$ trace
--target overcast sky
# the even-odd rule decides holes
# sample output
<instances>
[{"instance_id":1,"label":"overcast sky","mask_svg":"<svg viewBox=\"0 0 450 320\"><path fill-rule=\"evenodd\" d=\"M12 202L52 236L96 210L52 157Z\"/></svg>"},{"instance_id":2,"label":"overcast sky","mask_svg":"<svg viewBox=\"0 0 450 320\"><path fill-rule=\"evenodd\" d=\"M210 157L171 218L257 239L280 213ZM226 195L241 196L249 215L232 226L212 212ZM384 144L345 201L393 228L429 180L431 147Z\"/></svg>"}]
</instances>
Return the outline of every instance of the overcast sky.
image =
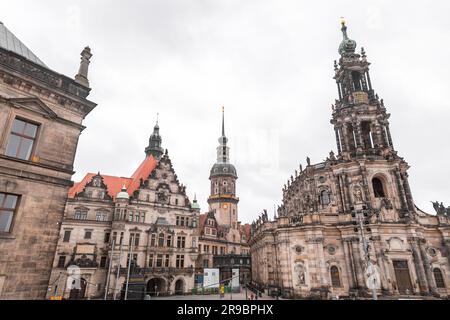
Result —
<instances>
[{"instance_id":1,"label":"overcast sky","mask_svg":"<svg viewBox=\"0 0 450 320\"><path fill-rule=\"evenodd\" d=\"M206 200L209 193L209 171L215 160L221 121L221 105L225 104L226 132L229 139L231 160L238 170L239 215L242 222L251 222L265 208L272 214L274 204L280 204L282 186L308 155L313 163L323 161L332 149L336 151L334 131L330 122L331 104L338 95L333 78L333 60L338 59L337 49L342 37L339 22L341 16L346 17L349 37L365 48L371 67L371 78L374 89L383 98L388 109L394 146L410 165L410 182L414 200L421 209L434 214L430 200L439 200L450 206L450 132L448 126L450 118L450 1L300 1L226 0L68 1L44 1L0 0L0 20L42 60L53 70L72 77L77 73L81 49L88 44L94 53L88 74L92 89L89 99L99 104L84 122L87 127L80 137L76 159L74 180L78 181L88 172L100 172L111 175L130 176L144 158L144 151L159 111L163 147L167 148L180 181L186 185L190 199L196 193L203 212L207 210Z\"/></svg>"}]
</instances>

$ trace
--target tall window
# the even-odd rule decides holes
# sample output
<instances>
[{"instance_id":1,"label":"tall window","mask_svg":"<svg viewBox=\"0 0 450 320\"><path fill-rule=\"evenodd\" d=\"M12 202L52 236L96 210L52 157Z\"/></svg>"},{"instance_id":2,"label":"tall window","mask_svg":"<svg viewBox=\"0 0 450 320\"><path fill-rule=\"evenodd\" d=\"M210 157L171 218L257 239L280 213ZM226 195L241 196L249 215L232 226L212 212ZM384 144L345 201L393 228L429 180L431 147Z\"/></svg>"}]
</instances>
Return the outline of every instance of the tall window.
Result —
<instances>
[{"instance_id":1,"label":"tall window","mask_svg":"<svg viewBox=\"0 0 450 320\"><path fill-rule=\"evenodd\" d=\"M384 198L385 196L383 185L382 181L378 178L377 179L376 177L372 179L372 184L375 198Z\"/></svg>"},{"instance_id":2,"label":"tall window","mask_svg":"<svg viewBox=\"0 0 450 320\"><path fill-rule=\"evenodd\" d=\"M106 268L107 262L107 258L106 256L102 256L100 262L100 268Z\"/></svg>"},{"instance_id":3,"label":"tall window","mask_svg":"<svg viewBox=\"0 0 450 320\"><path fill-rule=\"evenodd\" d=\"M69 242L71 234L71 230L65 230L64 233L63 242Z\"/></svg>"},{"instance_id":4,"label":"tall window","mask_svg":"<svg viewBox=\"0 0 450 320\"><path fill-rule=\"evenodd\" d=\"M168 267L170 266L170 257L167 253L165 256L165 265L163 266Z\"/></svg>"},{"instance_id":5,"label":"tall window","mask_svg":"<svg viewBox=\"0 0 450 320\"><path fill-rule=\"evenodd\" d=\"M176 255L176 268L184 268L184 255Z\"/></svg>"},{"instance_id":6,"label":"tall window","mask_svg":"<svg viewBox=\"0 0 450 320\"><path fill-rule=\"evenodd\" d=\"M154 265L154 260L153 262L154 258L154 254L149 254L148 266L151 267L155 266Z\"/></svg>"},{"instance_id":7,"label":"tall window","mask_svg":"<svg viewBox=\"0 0 450 320\"><path fill-rule=\"evenodd\" d=\"M322 192L321 190L320 196L320 200L322 205L328 205L330 202L330 196L328 191L327 190L323 190Z\"/></svg>"},{"instance_id":8,"label":"tall window","mask_svg":"<svg viewBox=\"0 0 450 320\"><path fill-rule=\"evenodd\" d=\"M340 277L338 268L335 266L331 266L330 270L331 282L333 287L341 287Z\"/></svg>"},{"instance_id":9,"label":"tall window","mask_svg":"<svg viewBox=\"0 0 450 320\"><path fill-rule=\"evenodd\" d=\"M162 262L163 256L162 254L158 254L156 260L156 267L162 267Z\"/></svg>"},{"instance_id":10,"label":"tall window","mask_svg":"<svg viewBox=\"0 0 450 320\"><path fill-rule=\"evenodd\" d=\"M445 284L442 272L439 268L434 268L433 271L433 273L437 289L438 288L445 288Z\"/></svg>"},{"instance_id":11,"label":"tall window","mask_svg":"<svg viewBox=\"0 0 450 320\"><path fill-rule=\"evenodd\" d=\"M180 248L185 248L185 241L186 237L184 236L178 236L177 239L177 247Z\"/></svg>"},{"instance_id":12,"label":"tall window","mask_svg":"<svg viewBox=\"0 0 450 320\"><path fill-rule=\"evenodd\" d=\"M150 245L154 247L155 245L156 247L156 234L152 234L151 236L151 240Z\"/></svg>"},{"instance_id":13,"label":"tall window","mask_svg":"<svg viewBox=\"0 0 450 320\"><path fill-rule=\"evenodd\" d=\"M104 238L104 242L107 243L110 241L110 232L105 232Z\"/></svg>"},{"instance_id":14,"label":"tall window","mask_svg":"<svg viewBox=\"0 0 450 320\"><path fill-rule=\"evenodd\" d=\"M60 268L64 268L65 266L66 256L59 256L58 261L57 267Z\"/></svg>"},{"instance_id":15,"label":"tall window","mask_svg":"<svg viewBox=\"0 0 450 320\"><path fill-rule=\"evenodd\" d=\"M164 245L164 233L160 233L159 236L158 241L158 245L159 247L163 247Z\"/></svg>"},{"instance_id":16,"label":"tall window","mask_svg":"<svg viewBox=\"0 0 450 320\"><path fill-rule=\"evenodd\" d=\"M168 235L166 241L166 245L167 247L171 247L172 245L172 235Z\"/></svg>"},{"instance_id":17,"label":"tall window","mask_svg":"<svg viewBox=\"0 0 450 320\"><path fill-rule=\"evenodd\" d=\"M38 127L37 125L18 119L14 119L10 136L8 142L6 150L6 155L9 156L25 160L29 160L34 145Z\"/></svg>"}]
</instances>

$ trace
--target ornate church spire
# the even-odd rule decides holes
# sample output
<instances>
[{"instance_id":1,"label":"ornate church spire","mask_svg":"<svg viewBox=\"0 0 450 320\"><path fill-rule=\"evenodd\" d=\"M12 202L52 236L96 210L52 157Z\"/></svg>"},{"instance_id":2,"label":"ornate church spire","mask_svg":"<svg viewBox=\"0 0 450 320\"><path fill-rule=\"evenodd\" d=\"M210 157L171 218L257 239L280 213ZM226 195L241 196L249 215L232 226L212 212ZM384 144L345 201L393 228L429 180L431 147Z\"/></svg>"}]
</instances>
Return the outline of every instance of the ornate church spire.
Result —
<instances>
[{"instance_id":1,"label":"ornate church spire","mask_svg":"<svg viewBox=\"0 0 450 320\"><path fill-rule=\"evenodd\" d=\"M228 163L229 161L229 147L227 146L227 142L228 140L225 135L224 114L224 106L222 106L222 135L219 139L219 145L217 149L217 163Z\"/></svg>"},{"instance_id":2,"label":"ornate church spire","mask_svg":"<svg viewBox=\"0 0 450 320\"><path fill-rule=\"evenodd\" d=\"M157 114L157 118L155 126L152 134L149 139L149 145L145 148L145 152L147 156L151 155L156 159L160 159L160 158L164 152L163 148L161 146L162 139L159 133L158 116L160 114Z\"/></svg>"},{"instance_id":3,"label":"ornate church spire","mask_svg":"<svg viewBox=\"0 0 450 320\"><path fill-rule=\"evenodd\" d=\"M346 22L341 20L341 29L343 37L338 49L340 56L339 63L334 63L335 76L338 92L338 99L333 106L333 117L331 121L335 128L335 133L338 151L338 156L345 159L371 157L385 157L395 155L390 134L388 120L389 116L383 103L374 92L369 73L370 64L367 60L365 49L361 48L361 55L355 52L356 42L348 38Z\"/></svg>"}]
</instances>

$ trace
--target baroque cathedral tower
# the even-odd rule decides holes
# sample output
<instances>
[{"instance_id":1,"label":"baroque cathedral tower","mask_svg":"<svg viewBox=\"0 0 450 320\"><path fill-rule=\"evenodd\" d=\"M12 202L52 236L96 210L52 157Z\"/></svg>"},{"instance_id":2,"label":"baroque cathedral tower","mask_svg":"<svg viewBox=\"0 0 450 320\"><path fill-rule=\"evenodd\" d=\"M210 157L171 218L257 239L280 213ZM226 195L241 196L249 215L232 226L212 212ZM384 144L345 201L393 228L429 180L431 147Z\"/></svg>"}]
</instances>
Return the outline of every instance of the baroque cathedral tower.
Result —
<instances>
[{"instance_id":1,"label":"baroque cathedral tower","mask_svg":"<svg viewBox=\"0 0 450 320\"><path fill-rule=\"evenodd\" d=\"M450 216L442 214L434 215L423 212L414 205L408 180L408 164L395 150L389 128L389 116L384 101L374 92L369 72L369 64L363 47L360 54L355 52L356 42L348 37L346 24L342 22L343 39L339 46L339 61L334 63L338 97L332 107L331 123L334 127L337 147L337 156L332 150L324 161L313 164L307 157L307 167L295 171L282 190L282 203L278 209L278 216L269 222L266 212L252 224L250 246L252 257L252 278L260 285L279 289L285 297L325 297L325 292L338 297L432 295L439 297L449 297L450 291L448 276L450 272Z\"/></svg>"},{"instance_id":2,"label":"baroque cathedral tower","mask_svg":"<svg viewBox=\"0 0 450 320\"><path fill-rule=\"evenodd\" d=\"M224 114L224 110L222 107L222 136L218 139L219 145L217 148L217 161L210 170L211 192L208 201L211 211L214 211L218 223L236 229L238 220L237 206L239 199L236 195L236 184L237 174L234 165L230 163L229 154L229 148L227 145L228 140L225 135Z\"/></svg>"}]
</instances>

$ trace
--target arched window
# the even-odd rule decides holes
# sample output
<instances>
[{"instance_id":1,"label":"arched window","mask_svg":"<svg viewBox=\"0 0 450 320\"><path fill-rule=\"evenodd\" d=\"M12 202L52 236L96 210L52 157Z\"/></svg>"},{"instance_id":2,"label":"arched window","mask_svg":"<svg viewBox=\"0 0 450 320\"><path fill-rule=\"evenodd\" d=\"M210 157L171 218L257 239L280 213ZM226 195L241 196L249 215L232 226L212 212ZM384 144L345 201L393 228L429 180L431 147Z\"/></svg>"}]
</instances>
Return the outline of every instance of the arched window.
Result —
<instances>
[{"instance_id":1,"label":"arched window","mask_svg":"<svg viewBox=\"0 0 450 320\"><path fill-rule=\"evenodd\" d=\"M358 91L362 89L361 86L361 74L359 72L355 71L352 72L353 87L354 91Z\"/></svg>"},{"instance_id":2,"label":"arched window","mask_svg":"<svg viewBox=\"0 0 450 320\"><path fill-rule=\"evenodd\" d=\"M341 287L340 277L338 268L335 266L331 266L330 269L331 282L333 287Z\"/></svg>"},{"instance_id":3,"label":"arched window","mask_svg":"<svg viewBox=\"0 0 450 320\"><path fill-rule=\"evenodd\" d=\"M158 239L158 245L159 247L163 247L164 245L164 233L160 233Z\"/></svg>"},{"instance_id":4,"label":"arched window","mask_svg":"<svg viewBox=\"0 0 450 320\"><path fill-rule=\"evenodd\" d=\"M445 288L445 284L442 272L439 268L434 268L433 271L435 281L437 289L438 288Z\"/></svg>"},{"instance_id":5,"label":"arched window","mask_svg":"<svg viewBox=\"0 0 450 320\"><path fill-rule=\"evenodd\" d=\"M323 190L322 192L321 190L320 197L320 201L322 205L328 205L330 202L330 196L328 191L327 190Z\"/></svg>"},{"instance_id":6,"label":"arched window","mask_svg":"<svg viewBox=\"0 0 450 320\"><path fill-rule=\"evenodd\" d=\"M385 196L384 188L383 185L382 181L378 178L377 179L376 177L372 179L372 183L374 194L376 198L384 198Z\"/></svg>"}]
</instances>

